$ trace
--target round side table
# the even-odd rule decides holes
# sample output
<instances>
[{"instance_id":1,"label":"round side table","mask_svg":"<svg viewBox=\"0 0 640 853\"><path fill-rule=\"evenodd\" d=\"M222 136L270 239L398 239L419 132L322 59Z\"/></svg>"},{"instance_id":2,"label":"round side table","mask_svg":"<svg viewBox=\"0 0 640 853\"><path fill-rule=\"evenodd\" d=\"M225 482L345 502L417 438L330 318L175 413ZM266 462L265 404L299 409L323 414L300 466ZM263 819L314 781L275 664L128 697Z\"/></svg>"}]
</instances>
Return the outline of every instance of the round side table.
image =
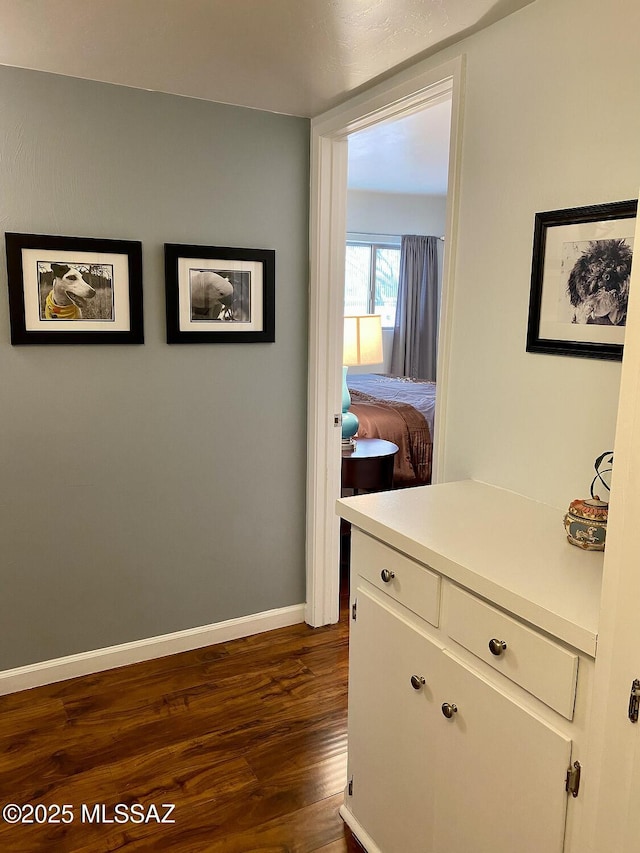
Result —
<instances>
[{"instance_id":1,"label":"round side table","mask_svg":"<svg viewBox=\"0 0 640 853\"><path fill-rule=\"evenodd\" d=\"M342 452L341 484L343 489L352 489L355 495L361 490L372 491L391 490L393 483L394 458L399 449L395 443L386 440L375 438L361 438L356 440L355 447L343 447Z\"/></svg>"}]
</instances>

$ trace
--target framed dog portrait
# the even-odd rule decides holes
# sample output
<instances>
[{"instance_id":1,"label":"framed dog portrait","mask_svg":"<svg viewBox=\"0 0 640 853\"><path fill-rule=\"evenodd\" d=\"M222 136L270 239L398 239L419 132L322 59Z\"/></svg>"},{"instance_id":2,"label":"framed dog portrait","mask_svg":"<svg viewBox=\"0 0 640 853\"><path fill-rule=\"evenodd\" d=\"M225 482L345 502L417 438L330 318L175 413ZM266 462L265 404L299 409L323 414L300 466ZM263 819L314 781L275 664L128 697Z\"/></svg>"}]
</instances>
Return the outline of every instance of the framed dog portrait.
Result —
<instances>
[{"instance_id":1,"label":"framed dog portrait","mask_svg":"<svg viewBox=\"0 0 640 853\"><path fill-rule=\"evenodd\" d=\"M218 343L273 342L275 338L275 250L165 244L167 343Z\"/></svg>"},{"instance_id":2,"label":"framed dog portrait","mask_svg":"<svg viewBox=\"0 0 640 853\"><path fill-rule=\"evenodd\" d=\"M539 213L535 217L531 286L527 341L527 351L531 352L614 360L622 360L637 209L637 199L620 202Z\"/></svg>"},{"instance_id":3,"label":"framed dog portrait","mask_svg":"<svg viewBox=\"0 0 640 853\"><path fill-rule=\"evenodd\" d=\"M9 299L12 344L143 344L142 255L141 242L92 238L6 233L6 241Z\"/></svg>"}]
</instances>

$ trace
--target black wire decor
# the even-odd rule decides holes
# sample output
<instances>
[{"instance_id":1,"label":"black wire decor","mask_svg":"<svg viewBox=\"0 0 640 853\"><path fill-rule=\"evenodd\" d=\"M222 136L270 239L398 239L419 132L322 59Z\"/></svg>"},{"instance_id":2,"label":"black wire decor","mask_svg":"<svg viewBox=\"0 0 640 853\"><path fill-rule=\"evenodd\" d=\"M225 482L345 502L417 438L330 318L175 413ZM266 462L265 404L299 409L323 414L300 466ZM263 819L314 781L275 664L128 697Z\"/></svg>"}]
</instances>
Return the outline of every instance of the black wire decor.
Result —
<instances>
[{"instance_id":1,"label":"black wire decor","mask_svg":"<svg viewBox=\"0 0 640 853\"><path fill-rule=\"evenodd\" d=\"M607 490L607 496L610 491L610 484L605 480L604 475L611 474L613 467L613 451L606 451L595 460L594 467L596 474L592 481L590 491L592 499L599 500L603 499L593 492L598 482Z\"/></svg>"}]
</instances>

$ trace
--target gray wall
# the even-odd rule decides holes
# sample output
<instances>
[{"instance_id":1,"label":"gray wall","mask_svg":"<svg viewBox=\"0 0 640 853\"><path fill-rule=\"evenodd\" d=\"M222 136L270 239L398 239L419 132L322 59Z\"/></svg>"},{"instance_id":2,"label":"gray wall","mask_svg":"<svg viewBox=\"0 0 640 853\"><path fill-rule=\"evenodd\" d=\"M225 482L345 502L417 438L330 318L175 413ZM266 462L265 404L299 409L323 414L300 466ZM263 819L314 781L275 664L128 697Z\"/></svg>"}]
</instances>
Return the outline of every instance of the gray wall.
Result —
<instances>
[{"instance_id":1,"label":"gray wall","mask_svg":"<svg viewBox=\"0 0 640 853\"><path fill-rule=\"evenodd\" d=\"M420 234L435 236L442 236L445 232L447 196L375 192L358 190L349 190L347 200L347 231L389 235Z\"/></svg>"},{"instance_id":2,"label":"gray wall","mask_svg":"<svg viewBox=\"0 0 640 853\"><path fill-rule=\"evenodd\" d=\"M0 277L0 669L180 630L304 601L304 537L306 346L308 259L308 120L4 67L0 69L0 224L5 231L142 240L146 344L142 346L10 346L5 260ZM276 344L166 345L165 340L163 250L164 242L276 249Z\"/></svg>"}]
</instances>

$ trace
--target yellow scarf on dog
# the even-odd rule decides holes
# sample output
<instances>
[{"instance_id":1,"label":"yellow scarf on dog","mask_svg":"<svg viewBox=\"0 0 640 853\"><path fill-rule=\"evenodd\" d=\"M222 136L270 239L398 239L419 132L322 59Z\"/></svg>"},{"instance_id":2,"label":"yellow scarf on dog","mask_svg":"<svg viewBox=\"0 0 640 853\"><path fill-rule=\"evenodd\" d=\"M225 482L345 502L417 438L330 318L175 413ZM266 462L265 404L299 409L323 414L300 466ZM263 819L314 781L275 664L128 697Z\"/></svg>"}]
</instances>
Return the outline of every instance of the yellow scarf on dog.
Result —
<instances>
[{"instance_id":1,"label":"yellow scarf on dog","mask_svg":"<svg viewBox=\"0 0 640 853\"><path fill-rule=\"evenodd\" d=\"M80 309L73 303L67 306L58 306L53 302L52 293L54 291L49 291L46 298L45 305L45 319L54 319L75 320L81 318Z\"/></svg>"}]
</instances>

